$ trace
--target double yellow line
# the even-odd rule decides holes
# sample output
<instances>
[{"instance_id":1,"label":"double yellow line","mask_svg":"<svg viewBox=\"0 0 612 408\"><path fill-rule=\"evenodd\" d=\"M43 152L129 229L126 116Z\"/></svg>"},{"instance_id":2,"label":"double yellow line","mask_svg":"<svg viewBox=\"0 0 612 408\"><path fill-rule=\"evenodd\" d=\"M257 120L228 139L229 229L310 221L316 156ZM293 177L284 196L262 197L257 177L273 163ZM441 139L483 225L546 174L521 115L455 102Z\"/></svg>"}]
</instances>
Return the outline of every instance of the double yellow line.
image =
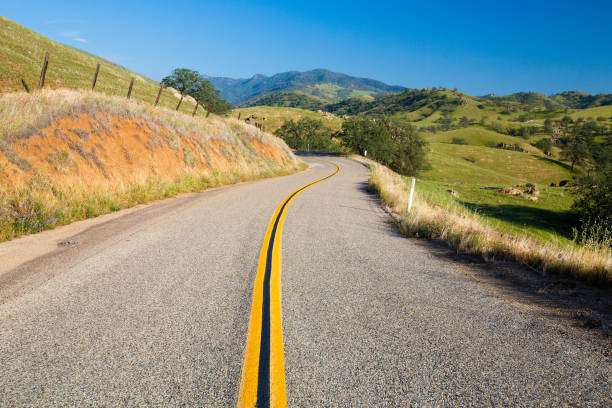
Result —
<instances>
[{"instance_id":1,"label":"double yellow line","mask_svg":"<svg viewBox=\"0 0 612 408\"><path fill-rule=\"evenodd\" d=\"M339 173L339 168L336 164L323 160L315 159L332 165L336 168L333 173L306 185L292 192L277 208L268 226L263 244L261 249L257 273L255 279L251 312L238 403L238 407L261 408L286 406L286 398L281 305L281 254L282 228L287 209L296 196L306 189Z\"/></svg>"}]
</instances>

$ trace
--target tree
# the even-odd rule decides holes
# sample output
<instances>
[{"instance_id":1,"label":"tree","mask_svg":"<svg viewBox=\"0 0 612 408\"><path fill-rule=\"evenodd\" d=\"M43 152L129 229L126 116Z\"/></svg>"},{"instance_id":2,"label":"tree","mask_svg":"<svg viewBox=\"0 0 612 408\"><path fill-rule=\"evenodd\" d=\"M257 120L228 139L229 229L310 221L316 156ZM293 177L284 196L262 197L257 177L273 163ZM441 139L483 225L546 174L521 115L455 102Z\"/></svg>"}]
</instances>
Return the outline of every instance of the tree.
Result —
<instances>
[{"instance_id":1,"label":"tree","mask_svg":"<svg viewBox=\"0 0 612 408\"><path fill-rule=\"evenodd\" d=\"M308 118L302 118L296 122L292 120L288 120L278 129L273 133L277 136L283 139L291 148L299 150L305 150L309 147L314 150L331 150L332 144L330 131L325 128L322 121Z\"/></svg>"},{"instance_id":2,"label":"tree","mask_svg":"<svg viewBox=\"0 0 612 408\"><path fill-rule=\"evenodd\" d=\"M385 118L374 120L363 118L354 118L345 121L342 126L341 137L343 142L350 150L363 154L367 150L368 156L402 174L413 175L419 170L425 167L426 144L419 135L415 127Z\"/></svg>"},{"instance_id":3,"label":"tree","mask_svg":"<svg viewBox=\"0 0 612 408\"><path fill-rule=\"evenodd\" d=\"M603 243L607 241L607 245L610 245L610 238L612 231L612 145L597 149L597 154L594 153L595 165L586 175L577 178L575 187L577 199L574 201L573 208L579 212L581 224L580 228L582 237L586 231L591 239Z\"/></svg>"},{"instance_id":4,"label":"tree","mask_svg":"<svg viewBox=\"0 0 612 408\"><path fill-rule=\"evenodd\" d=\"M547 154L550 154L553 146L553 143L551 139L548 138L544 138L539 140L533 145L542 151Z\"/></svg>"},{"instance_id":5,"label":"tree","mask_svg":"<svg viewBox=\"0 0 612 408\"><path fill-rule=\"evenodd\" d=\"M196 71L184 68L177 68L171 73L173 74L162 79L162 84L167 87L171 87L177 90L182 95L177 105L176 110L178 110L185 96L188 95L195 97L201 91L202 85L202 79L199 73Z\"/></svg>"},{"instance_id":6,"label":"tree","mask_svg":"<svg viewBox=\"0 0 612 408\"><path fill-rule=\"evenodd\" d=\"M563 149L561 153L561 159L567 161L571 162L571 169L574 170L575 166L583 164L590 156L589 147L587 143L581 138L574 135L566 144Z\"/></svg>"}]
</instances>

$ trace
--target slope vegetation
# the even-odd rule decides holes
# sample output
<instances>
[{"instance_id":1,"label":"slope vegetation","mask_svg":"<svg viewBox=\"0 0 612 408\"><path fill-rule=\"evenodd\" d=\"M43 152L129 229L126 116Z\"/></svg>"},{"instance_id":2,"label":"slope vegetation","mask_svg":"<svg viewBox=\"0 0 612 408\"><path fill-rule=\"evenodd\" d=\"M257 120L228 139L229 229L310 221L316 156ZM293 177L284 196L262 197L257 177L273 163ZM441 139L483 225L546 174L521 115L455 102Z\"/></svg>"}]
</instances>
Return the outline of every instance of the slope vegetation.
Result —
<instances>
[{"instance_id":1,"label":"slope vegetation","mask_svg":"<svg viewBox=\"0 0 612 408\"><path fill-rule=\"evenodd\" d=\"M75 89L91 89L93 79L97 64L101 64L95 90L110 95L126 96L131 78L136 78L131 98L153 104L156 98L160 84L148 78L130 71L114 63L72 47L58 43L20 25L0 16L0 87L0 94L25 90L34 91L38 87L39 77L45 52L50 52L49 63L45 84L46 89L70 88ZM175 108L179 99L171 90L167 89L161 94L160 106ZM195 103L187 98L182 104L181 111L185 113L192 113ZM205 113L200 110L200 116Z\"/></svg>"},{"instance_id":2,"label":"slope vegetation","mask_svg":"<svg viewBox=\"0 0 612 408\"><path fill-rule=\"evenodd\" d=\"M68 90L46 90L33 94L21 93L5 94L0 99L0 239L9 239L24 233L35 232L74 220L93 216L131 206L137 203L170 196L182 191L196 191L210 186L293 172L302 166L283 141L237 120L214 117L203 119L138 102L97 93Z\"/></svg>"}]
</instances>

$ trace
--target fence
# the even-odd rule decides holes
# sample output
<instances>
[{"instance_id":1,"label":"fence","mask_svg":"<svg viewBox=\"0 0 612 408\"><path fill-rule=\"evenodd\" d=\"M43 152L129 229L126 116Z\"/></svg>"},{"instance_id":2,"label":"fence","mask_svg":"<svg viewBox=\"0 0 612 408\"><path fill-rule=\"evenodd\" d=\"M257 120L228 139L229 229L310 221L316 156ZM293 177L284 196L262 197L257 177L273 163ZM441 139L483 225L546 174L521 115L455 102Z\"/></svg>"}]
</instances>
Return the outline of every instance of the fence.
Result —
<instances>
[{"instance_id":1,"label":"fence","mask_svg":"<svg viewBox=\"0 0 612 408\"><path fill-rule=\"evenodd\" d=\"M49 66L50 56L49 52L45 52L44 58L40 74L38 88L40 90L44 88L47 73ZM95 90L102 67L100 63L97 63L92 80L91 91ZM127 99L131 99L135 84L135 77L131 77L126 96ZM164 89L164 85L160 84L153 106L158 106ZM199 107L203 107L199 101L197 100L191 116L195 116ZM24 88L28 93L31 92L26 82L22 79L21 81ZM206 109L206 118L208 118L210 114L210 109ZM180 101L176 108L177 112L180 106ZM180 97L182 103L184 95Z\"/></svg>"},{"instance_id":2,"label":"fence","mask_svg":"<svg viewBox=\"0 0 612 408\"><path fill-rule=\"evenodd\" d=\"M44 88L47 73L50 61L50 54L47 50L45 54L40 74L38 88L40 90ZM94 72L91 84L91 91L95 90L102 67L101 63L97 63ZM160 84L153 106L157 107L159 105L163 91L165 88L163 84ZM126 96L127 99L131 99L135 84L135 77L131 77ZM246 118L245 123L252 125L261 130L265 131L263 124L250 121L250 118ZM196 115L199 107L204 107L199 101L195 101L195 105L191 113L193 117ZM29 93L30 89L24 79L21 79L22 87ZM179 98L179 102L174 109L178 111L184 98L184 94ZM205 117L208 118L211 112L207 107ZM241 113L238 111L237 120L241 120Z\"/></svg>"}]
</instances>

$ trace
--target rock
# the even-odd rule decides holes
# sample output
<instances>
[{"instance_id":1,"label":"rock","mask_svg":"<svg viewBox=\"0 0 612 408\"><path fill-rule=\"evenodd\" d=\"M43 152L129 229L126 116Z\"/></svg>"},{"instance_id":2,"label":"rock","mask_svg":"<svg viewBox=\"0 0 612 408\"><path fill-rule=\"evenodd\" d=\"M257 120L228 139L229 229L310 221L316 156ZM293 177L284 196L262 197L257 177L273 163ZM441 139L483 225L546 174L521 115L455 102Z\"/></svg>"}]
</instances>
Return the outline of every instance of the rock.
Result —
<instances>
[{"instance_id":1,"label":"rock","mask_svg":"<svg viewBox=\"0 0 612 408\"><path fill-rule=\"evenodd\" d=\"M530 196L526 198L530 200L533 201L538 201L538 197L534 196Z\"/></svg>"},{"instance_id":2,"label":"rock","mask_svg":"<svg viewBox=\"0 0 612 408\"><path fill-rule=\"evenodd\" d=\"M506 194L513 195L518 195L518 196L522 195L522 191L518 189L510 187L507 187L500 191Z\"/></svg>"},{"instance_id":3,"label":"rock","mask_svg":"<svg viewBox=\"0 0 612 408\"><path fill-rule=\"evenodd\" d=\"M559 182L559 186L562 187L567 186L569 182L569 180L562 180Z\"/></svg>"},{"instance_id":4,"label":"rock","mask_svg":"<svg viewBox=\"0 0 612 408\"><path fill-rule=\"evenodd\" d=\"M480 189L485 190L499 190L497 191L501 190L500 188L496 187L480 187Z\"/></svg>"},{"instance_id":5,"label":"rock","mask_svg":"<svg viewBox=\"0 0 612 408\"><path fill-rule=\"evenodd\" d=\"M556 182L555 184L554 182L550 184L550 187L556 187Z\"/></svg>"}]
</instances>

